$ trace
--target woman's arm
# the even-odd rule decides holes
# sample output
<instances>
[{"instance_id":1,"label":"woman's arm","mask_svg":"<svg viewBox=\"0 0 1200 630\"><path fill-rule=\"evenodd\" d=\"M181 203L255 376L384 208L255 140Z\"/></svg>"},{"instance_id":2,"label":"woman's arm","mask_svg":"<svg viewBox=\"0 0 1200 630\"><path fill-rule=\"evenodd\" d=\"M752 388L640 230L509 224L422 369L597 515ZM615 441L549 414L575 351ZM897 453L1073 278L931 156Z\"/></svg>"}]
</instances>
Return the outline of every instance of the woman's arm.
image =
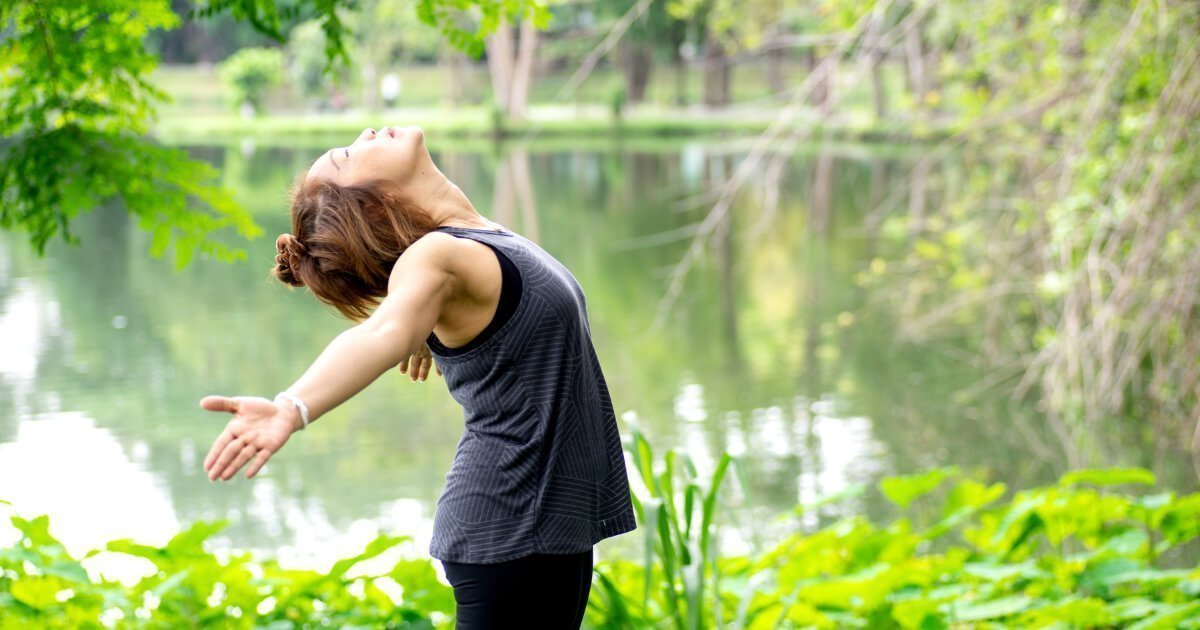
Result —
<instances>
[{"instance_id":1,"label":"woman's arm","mask_svg":"<svg viewBox=\"0 0 1200 630\"><path fill-rule=\"evenodd\" d=\"M388 295L368 319L338 335L318 357L305 373L286 391L298 397L307 404L311 423L363 389L381 375L414 354L423 347L439 316L449 288L449 272L432 261L430 256L424 256L399 274L393 271L393 281Z\"/></svg>"},{"instance_id":2,"label":"woman's arm","mask_svg":"<svg viewBox=\"0 0 1200 630\"><path fill-rule=\"evenodd\" d=\"M447 253L447 241L435 237L419 239L397 262L390 277L388 295L366 320L338 335L294 384L285 391L299 398L308 407L310 423L355 395L385 372L417 352L421 348L440 317L443 307L453 294L455 277L449 265L454 258ZM201 400L201 406L207 410L232 412L235 416L214 443L203 465L210 479L228 479L253 458L245 476L252 477L301 425L299 414L287 401L271 402L264 398L208 396Z\"/></svg>"}]
</instances>

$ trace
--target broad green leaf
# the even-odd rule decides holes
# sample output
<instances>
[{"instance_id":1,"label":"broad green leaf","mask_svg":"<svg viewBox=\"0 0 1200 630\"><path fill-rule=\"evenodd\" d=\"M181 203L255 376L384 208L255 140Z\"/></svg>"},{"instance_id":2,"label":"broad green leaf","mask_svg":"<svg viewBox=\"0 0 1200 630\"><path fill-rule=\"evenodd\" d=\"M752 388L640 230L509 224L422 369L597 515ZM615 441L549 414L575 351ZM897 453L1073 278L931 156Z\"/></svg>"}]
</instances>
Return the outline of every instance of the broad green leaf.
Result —
<instances>
[{"instance_id":1,"label":"broad green leaf","mask_svg":"<svg viewBox=\"0 0 1200 630\"><path fill-rule=\"evenodd\" d=\"M1027 561L1022 563L1008 564L982 563L968 563L963 566L963 572L968 575L995 582L1006 580L1016 577L1031 579L1050 577L1046 572L1038 568L1034 561Z\"/></svg>"},{"instance_id":2,"label":"broad green leaf","mask_svg":"<svg viewBox=\"0 0 1200 630\"><path fill-rule=\"evenodd\" d=\"M1067 472L1060 480L1060 485L1067 486L1082 484L1088 484L1105 486L1110 485L1135 484L1142 485L1153 485L1157 482L1155 475L1150 471L1139 468L1106 468L1104 469L1083 469Z\"/></svg>"},{"instance_id":3,"label":"broad green leaf","mask_svg":"<svg viewBox=\"0 0 1200 630\"><path fill-rule=\"evenodd\" d=\"M1200 615L1200 601L1183 604L1166 606L1161 608L1157 614L1129 626L1130 630L1152 630L1174 628L1182 621Z\"/></svg>"},{"instance_id":4,"label":"broad green leaf","mask_svg":"<svg viewBox=\"0 0 1200 630\"><path fill-rule=\"evenodd\" d=\"M951 616L954 622L962 622L981 621L1006 617L1025 611L1034 606L1037 601L1032 598L1022 595L1018 595L980 602L956 603L951 610Z\"/></svg>"},{"instance_id":5,"label":"broad green leaf","mask_svg":"<svg viewBox=\"0 0 1200 630\"><path fill-rule=\"evenodd\" d=\"M915 500L935 490L942 482L958 473L958 469L954 467L944 467L917 474L884 478L880 483L880 489L887 498L901 508L906 508Z\"/></svg>"},{"instance_id":6,"label":"broad green leaf","mask_svg":"<svg viewBox=\"0 0 1200 630\"><path fill-rule=\"evenodd\" d=\"M66 586L61 580L52 577L36 576L26 576L11 583L8 590L16 600L32 608L40 610L47 610L57 606L56 593Z\"/></svg>"}]
</instances>

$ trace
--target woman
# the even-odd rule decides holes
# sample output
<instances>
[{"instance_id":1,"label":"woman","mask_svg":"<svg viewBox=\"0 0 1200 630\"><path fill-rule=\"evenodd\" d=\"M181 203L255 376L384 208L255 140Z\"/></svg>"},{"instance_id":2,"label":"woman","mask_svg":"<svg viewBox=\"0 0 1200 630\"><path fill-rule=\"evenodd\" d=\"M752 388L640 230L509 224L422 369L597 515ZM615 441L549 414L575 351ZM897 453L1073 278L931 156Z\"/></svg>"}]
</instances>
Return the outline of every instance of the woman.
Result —
<instances>
[{"instance_id":1,"label":"woman","mask_svg":"<svg viewBox=\"0 0 1200 630\"><path fill-rule=\"evenodd\" d=\"M357 324L337 336L293 385L274 398L207 396L199 402L204 409L234 414L203 462L210 480L228 480L246 465L249 479L291 438L396 365L413 380L426 380L434 357L452 395L463 407L466 424L435 511L430 554L442 562L456 599L458 628L580 628L590 589L594 543L636 528L621 444L607 387L590 336L584 293L571 273L540 246L478 214L463 192L435 167L419 127L365 129L351 145L327 150L298 181L292 195L293 233L279 236L274 276L292 286L307 286L315 296Z\"/></svg>"}]
</instances>

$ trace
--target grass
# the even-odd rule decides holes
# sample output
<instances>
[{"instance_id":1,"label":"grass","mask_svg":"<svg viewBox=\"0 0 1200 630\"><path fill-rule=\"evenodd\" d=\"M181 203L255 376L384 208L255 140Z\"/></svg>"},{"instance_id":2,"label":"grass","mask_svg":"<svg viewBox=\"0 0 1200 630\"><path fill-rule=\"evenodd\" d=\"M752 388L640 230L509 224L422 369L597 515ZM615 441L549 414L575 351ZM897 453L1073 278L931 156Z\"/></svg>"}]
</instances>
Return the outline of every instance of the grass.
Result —
<instances>
[{"instance_id":1,"label":"grass","mask_svg":"<svg viewBox=\"0 0 1200 630\"><path fill-rule=\"evenodd\" d=\"M531 104L526 121L508 121L498 130L490 101L490 81L483 66L468 67L462 104L452 105L445 102L445 71L435 66L412 66L395 69L403 84L398 106L374 111L353 107L340 112L318 111L304 104L310 100L285 83L266 99L267 115L244 119L225 101L214 66L167 66L157 71L152 80L174 98L162 108L153 133L167 143L182 144L240 141L248 138L278 144L303 143L343 137L366 127L415 124L436 135L460 138L605 138L736 137L762 133L778 116L784 95L770 93L762 67L752 66L737 67L731 92L735 104L725 108L671 104L675 96L674 76L665 66L655 73L647 90L647 101L625 109L618 121L606 103L622 78L609 68L598 69L573 95L578 101L553 103L560 86L569 79L569 72L554 73L539 78L531 91ZM792 125L815 136L825 134L844 139L879 140L908 140L920 134L904 119L874 120L861 87L848 90L837 118L821 122L814 111L806 110L792 120ZM697 69L688 70L687 102L697 103L700 80ZM805 69L791 63L784 73L786 85L797 85ZM353 102L357 91L346 93Z\"/></svg>"}]
</instances>

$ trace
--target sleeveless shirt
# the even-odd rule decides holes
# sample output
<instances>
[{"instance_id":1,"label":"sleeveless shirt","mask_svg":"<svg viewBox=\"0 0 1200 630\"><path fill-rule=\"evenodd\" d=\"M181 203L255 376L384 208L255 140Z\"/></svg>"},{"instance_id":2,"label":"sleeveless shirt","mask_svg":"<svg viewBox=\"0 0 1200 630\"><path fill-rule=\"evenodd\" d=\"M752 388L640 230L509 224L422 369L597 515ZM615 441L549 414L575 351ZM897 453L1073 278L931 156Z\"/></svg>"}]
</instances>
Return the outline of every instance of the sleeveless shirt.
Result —
<instances>
[{"instance_id":1,"label":"sleeveless shirt","mask_svg":"<svg viewBox=\"0 0 1200 630\"><path fill-rule=\"evenodd\" d=\"M494 246L490 246L496 254L500 265L502 278L501 291L495 315L486 328L463 346L451 348L443 346L439 348L442 354L449 356L463 354L482 344L499 330L514 312L519 301L522 288L522 283L519 272L508 256ZM431 333L434 338L437 336Z\"/></svg>"},{"instance_id":2,"label":"sleeveless shirt","mask_svg":"<svg viewBox=\"0 0 1200 630\"><path fill-rule=\"evenodd\" d=\"M441 226L437 230L487 244L512 262L521 277L521 289L515 310L489 337L462 353L455 353L431 333L427 340L452 396L464 409L465 426L435 510L429 555L440 560L479 564L497 563L536 553L565 554L585 551L603 539L636 529L624 456L611 399L592 341L583 290L569 270L537 244L511 231Z\"/></svg>"}]
</instances>

